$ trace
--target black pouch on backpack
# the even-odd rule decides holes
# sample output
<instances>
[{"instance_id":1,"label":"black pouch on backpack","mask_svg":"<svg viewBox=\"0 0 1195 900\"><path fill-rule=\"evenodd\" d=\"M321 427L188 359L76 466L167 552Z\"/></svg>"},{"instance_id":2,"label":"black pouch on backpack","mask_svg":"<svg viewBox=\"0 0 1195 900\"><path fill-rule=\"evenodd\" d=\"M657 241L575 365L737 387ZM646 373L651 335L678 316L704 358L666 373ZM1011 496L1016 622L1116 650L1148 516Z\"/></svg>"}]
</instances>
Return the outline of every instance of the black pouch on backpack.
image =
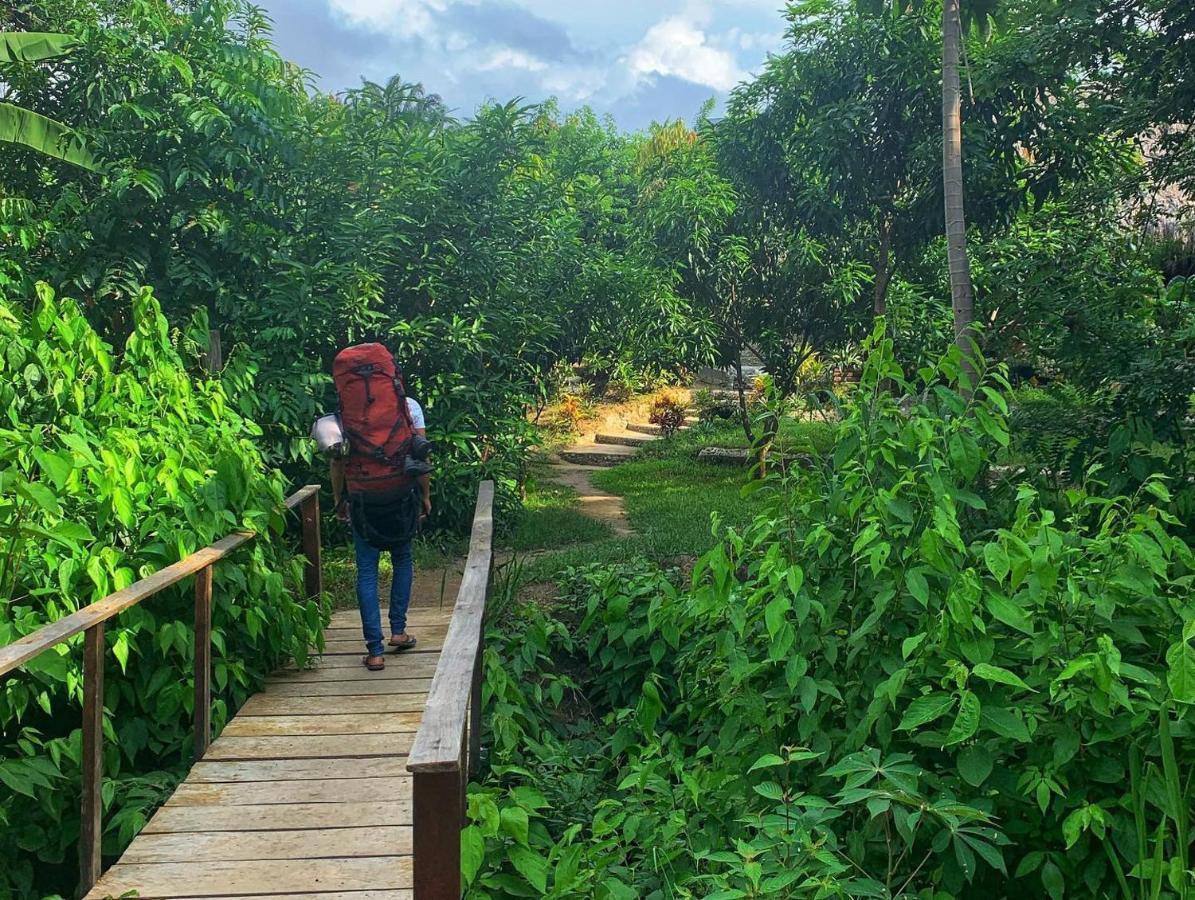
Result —
<instances>
[{"instance_id":1,"label":"black pouch on backpack","mask_svg":"<svg viewBox=\"0 0 1195 900\"><path fill-rule=\"evenodd\" d=\"M417 484L390 491L350 493L349 501L352 526L368 544L379 550L394 551L418 535L422 512L421 491Z\"/></svg>"}]
</instances>

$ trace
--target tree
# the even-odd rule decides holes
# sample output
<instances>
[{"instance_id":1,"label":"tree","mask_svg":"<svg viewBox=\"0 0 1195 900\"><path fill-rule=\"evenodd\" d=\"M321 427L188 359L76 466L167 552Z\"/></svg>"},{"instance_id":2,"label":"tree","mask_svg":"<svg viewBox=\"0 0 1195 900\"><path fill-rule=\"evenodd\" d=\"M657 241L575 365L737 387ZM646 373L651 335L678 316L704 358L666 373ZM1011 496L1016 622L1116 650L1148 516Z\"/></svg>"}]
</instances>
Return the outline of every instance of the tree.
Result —
<instances>
[{"instance_id":1,"label":"tree","mask_svg":"<svg viewBox=\"0 0 1195 900\"><path fill-rule=\"evenodd\" d=\"M673 265L679 293L693 301L695 316L715 331L718 363L737 366L742 350L752 350L763 362L781 404L797 392L799 369L816 352L826 352L843 343L865 313L866 268L841 247L821 241L783 210L784 199L767 190L753 169L741 167L738 155L724 155L724 141L733 140L732 124L704 122L696 132L678 122L656 127L639 155L644 186L640 203L661 263ZM748 414L740 377L739 412L744 433L764 458L777 434L779 420L767 416L758 430Z\"/></svg>"},{"instance_id":2,"label":"tree","mask_svg":"<svg viewBox=\"0 0 1195 900\"><path fill-rule=\"evenodd\" d=\"M854 11L848 3L792 5L787 49L769 59L759 76L734 90L728 114L718 125L721 153L758 194L775 198L774 213L795 227L804 228L819 241L842 247L871 266L873 312L883 316L891 280L940 229L941 191L940 108L932 99L937 90L939 51L928 32L929 19L923 13L887 14Z\"/></svg>"},{"instance_id":3,"label":"tree","mask_svg":"<svg viewBox=\"0 0 1195 900\"><path fill-rule=\"evenodd\" d=\"M942 84L943 178L947 255L956 340L967 359L971 353L970 329L974 321L973 294L967 244L964 204L960 73L959 69L962 38L961 0L944 0L942 27Z\"/></svg>"}]
</instances>

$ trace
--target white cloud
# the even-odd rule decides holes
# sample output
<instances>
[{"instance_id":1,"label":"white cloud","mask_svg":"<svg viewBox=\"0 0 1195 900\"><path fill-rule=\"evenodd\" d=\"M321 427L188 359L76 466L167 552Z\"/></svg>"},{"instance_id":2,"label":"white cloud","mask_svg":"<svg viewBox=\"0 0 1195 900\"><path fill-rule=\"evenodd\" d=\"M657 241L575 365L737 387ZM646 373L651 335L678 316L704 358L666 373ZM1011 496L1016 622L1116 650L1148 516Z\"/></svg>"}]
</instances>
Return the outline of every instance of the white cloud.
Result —
<instances>
[{"instance_id":1,"label":"white cloud","mask_svg":"<svg viewBox=\"0 0 1195 900\"><path fill-rule=\"evenodd\" d=\"M530 72L541 72L548 68L546 63L524 52L508 47L504 47L491 52L487 58L475 66L478 71L489 71L505 69L518 69Z\"/></svg>"},{"instance_id":2,"label":"white cloud","mask_svg":"<svg viewBox=\"0 0 1195 900\"><path fill-rule=\"evenodd\" d=\"M342 14L350 23L383 30L401 36L424 35L434 30L436 14L444 11L447 5L445 0L330 0L331 8Z\"/></svg>"},{"instance_id":3,"label":"white cloud","mask_svg":"<svg viewBox=\"0 0 1195 900\"><path fill-rule=\"evenodd\" d=\"M705 31L683 17L675 16L660 21L650 27L638 44L627 55L626 62L632 74L639 78L655 75L674 76L721 91L729 90L746 77L746 73L740 69L733 53L712 45Z\"/></svg>"}]
</instances>

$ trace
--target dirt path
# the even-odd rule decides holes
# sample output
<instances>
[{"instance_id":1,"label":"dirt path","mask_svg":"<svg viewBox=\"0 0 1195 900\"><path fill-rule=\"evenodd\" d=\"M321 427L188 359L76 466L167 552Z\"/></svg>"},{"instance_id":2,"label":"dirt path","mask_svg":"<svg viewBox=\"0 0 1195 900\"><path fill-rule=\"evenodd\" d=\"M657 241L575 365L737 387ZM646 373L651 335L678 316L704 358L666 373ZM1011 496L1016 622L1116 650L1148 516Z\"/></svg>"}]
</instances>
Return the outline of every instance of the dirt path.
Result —
<instances>
[{"instance_id":1,"label":"dirt path","mask_svg":"<svg viewBox=\"0 0 1195 900\"><path fill-rule=\"evenodd\" d=\"M602 468L566 463L560 463L547 466L547 479L572 488L576 491L578 499L578 509L582 514L608 525L616 536L628 536L634 533L627 518L622 498L602 490L593 484L591 476Z\"/></svg>"},{"instance_id":2,"label":"dirt path","mask_svg":"<svg viewBox=\"0 0 1195 900\"><path fill-rule=\"evenodd\" d=\"M451 609L454 605L463 575L465 558L450 561L441 567L425 568L415 567L411 598L411 607ZM383 598L389 594L382 594Z\"/></svg>"}]
</instances>

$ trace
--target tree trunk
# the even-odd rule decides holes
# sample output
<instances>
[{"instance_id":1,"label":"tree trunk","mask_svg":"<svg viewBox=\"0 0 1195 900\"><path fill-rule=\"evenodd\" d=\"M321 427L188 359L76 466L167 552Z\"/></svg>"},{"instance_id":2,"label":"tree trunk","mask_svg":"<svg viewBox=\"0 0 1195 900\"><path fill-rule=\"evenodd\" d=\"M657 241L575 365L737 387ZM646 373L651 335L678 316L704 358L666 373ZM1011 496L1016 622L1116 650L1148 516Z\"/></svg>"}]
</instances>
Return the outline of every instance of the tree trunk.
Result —
<instances>
[{"instance_id":1,"label":"tree trunk","mask_svg":"<svg viewBox=\"0 0 1195 900\"><path fill-rule=\"evenodd\" d=\"M944 0L943 21L943 174L948 265L950 278L955 335L966 361L972 358L970 327L974 319L972 284L967 250L962 167L961 92L959 67L962 36L960 0Z\"/></svg>"},{"instance_id":2,"label":"tree trunk","mask_svg":"<svg viewBox=\"0 0 1195 900\"><path fill-rule=\"evenodd\" d=\"M736 347L734 364L735 372L735 383L737 391L740 422L746 438L750 445L755 445L755 436L751 424L748 410L745 387L743 382L742 363L742 347Z\"/></svg>"},{"instance_id":3,"label":"tree trunk","mask_svg":"<svg viewBox=\"0 0 1195 900\"><path fill-rule=\"evenodd\" d=\"M879 242L876 253L874 267L873 315L878 319L886 314L886 300L888 288L892 276L891 253L891 222L886 216L880 221L879 232Z\"/></svg>"}]
</instances>

